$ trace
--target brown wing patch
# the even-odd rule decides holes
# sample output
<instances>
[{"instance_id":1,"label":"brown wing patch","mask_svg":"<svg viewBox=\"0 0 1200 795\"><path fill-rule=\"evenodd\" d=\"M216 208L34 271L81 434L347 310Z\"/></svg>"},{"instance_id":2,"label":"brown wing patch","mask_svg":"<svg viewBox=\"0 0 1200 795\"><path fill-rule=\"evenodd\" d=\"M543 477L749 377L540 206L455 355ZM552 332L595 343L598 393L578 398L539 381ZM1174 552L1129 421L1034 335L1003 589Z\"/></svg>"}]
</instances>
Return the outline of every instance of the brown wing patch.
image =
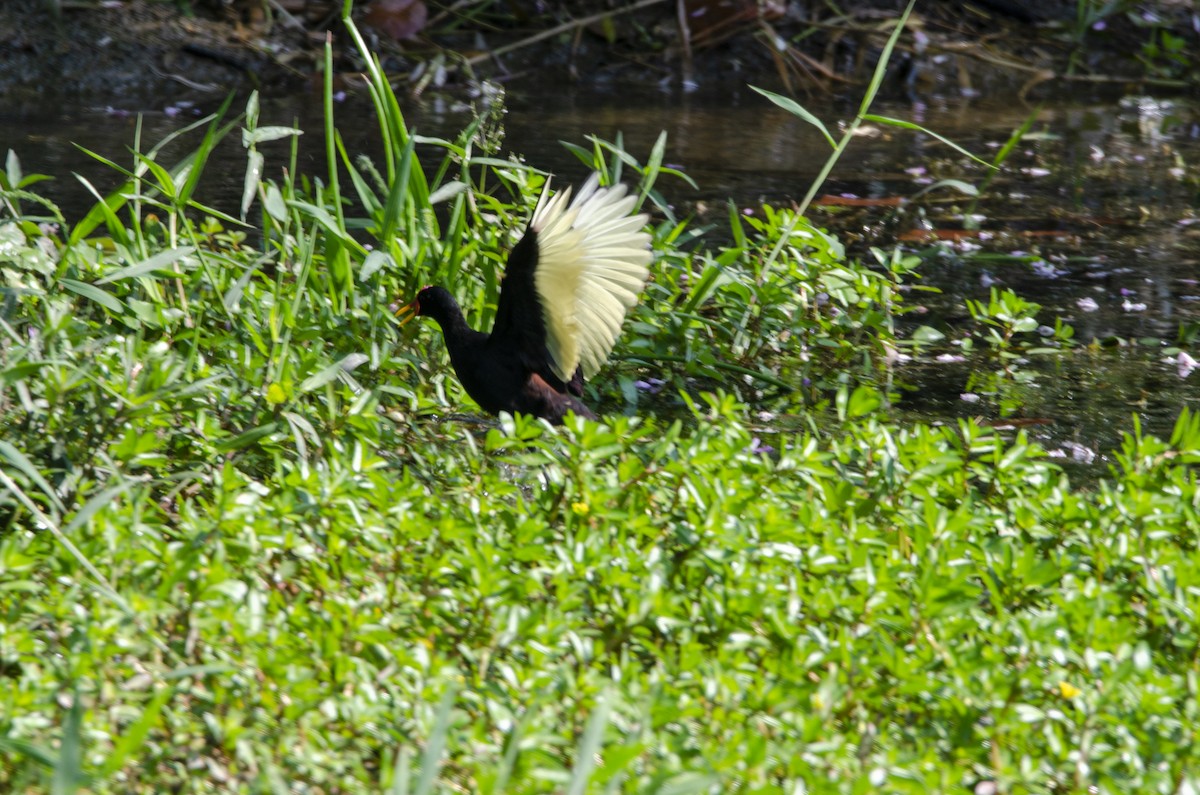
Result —
<instances>
[{"instance_id":1,"label":"brown wing patch","mask_svg":"<svg viewBox=\"0 0 1200 795\"><path fill-rule=\"evenodd\" d=\"M517 411L542 417L558 425L569 410L579 415L593 419L597 417L581 402L570 395L555 389L540 375L531 373L525 383Z\"/></svg>"}]
</instances>

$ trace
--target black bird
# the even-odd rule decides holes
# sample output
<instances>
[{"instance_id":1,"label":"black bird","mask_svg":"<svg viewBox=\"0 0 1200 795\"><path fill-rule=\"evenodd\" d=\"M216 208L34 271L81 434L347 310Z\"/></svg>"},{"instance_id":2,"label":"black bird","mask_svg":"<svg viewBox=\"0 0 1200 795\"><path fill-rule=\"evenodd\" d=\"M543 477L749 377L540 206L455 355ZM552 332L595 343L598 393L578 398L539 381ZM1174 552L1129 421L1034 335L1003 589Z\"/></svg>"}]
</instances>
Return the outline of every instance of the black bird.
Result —
<instances>
[{"instance_id":1,"label":"black bird","mask_svg":"<svg viewBox=\"0 0 1200 795\"><path fill-rule=\"evenodd\" d=\"M649 218L646 214L630 215L636 201L623 185L601 188L598 174L592 174L572 202L570 188L550 196L548 180L525 235L510 252L491 334L470 329L457 302L447 290L439 286L423 287L414 300L396 311L403 324L420 315L432 317L440 325L455 372L469 395L488 413L528 413L559 425L568 411L594 420L595 416L581 401L583 381L598 372L615 343L627 309L635 304L648 276L650 235L642 230Z\"/></svg>"}]
</instances>

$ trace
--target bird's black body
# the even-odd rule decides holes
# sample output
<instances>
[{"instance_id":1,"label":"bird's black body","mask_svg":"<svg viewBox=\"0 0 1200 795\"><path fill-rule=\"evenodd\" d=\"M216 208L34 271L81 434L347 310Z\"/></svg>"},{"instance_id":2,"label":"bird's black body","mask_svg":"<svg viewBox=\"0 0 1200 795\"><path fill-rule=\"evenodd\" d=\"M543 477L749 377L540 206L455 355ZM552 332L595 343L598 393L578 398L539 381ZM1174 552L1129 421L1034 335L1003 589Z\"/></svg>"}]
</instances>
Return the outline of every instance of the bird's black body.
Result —
<instances>
[{"instance_id":1,"label":"bird's black body","mask_svg":"<svg viewBox=\"0 0 1200 795\"><path fill-rule=\"evenodd\" d=\"M490 335L469 327L458 304L448 291L441 287L433 286L422 289L417 298L418 314L434 319L440 325L453 368L467 393L489 414L502 412L531 414L560 425L568 410L592 419L596 417L576 396L582 395L582 374L578 371L570 383L565 385L547 368L539 373L536 358L531 358L501 323L499 314ZM536 312L531 316L541 323L540 316ZM505 280L505 290L509 287L509 275ZM544 342L537 341L544 350ZM535 340L529 337L527 344Z\"/></svg>"},{"instance_id":2,"label":"bird's black body","mask_svg":"<svg viewBox=\"0 0 1200 795\"><path fill-rule=\"evenodd\" d=\"M569 206L570 190L552 196L545 191L525 234L510 253L490 334L471 329L454 297L441 286L426 287L397 314L433 317L440 327L455 371L466 392L486 411L530 414L559 425L569 412L592 419L596 417L580 400L585 372L593 375L612 349L626 309L634 303L648 275L649 237L642 229L648 217L629 214L636 201L622 187L600 188L594 174Z\"/></svg>"}]
</instances>

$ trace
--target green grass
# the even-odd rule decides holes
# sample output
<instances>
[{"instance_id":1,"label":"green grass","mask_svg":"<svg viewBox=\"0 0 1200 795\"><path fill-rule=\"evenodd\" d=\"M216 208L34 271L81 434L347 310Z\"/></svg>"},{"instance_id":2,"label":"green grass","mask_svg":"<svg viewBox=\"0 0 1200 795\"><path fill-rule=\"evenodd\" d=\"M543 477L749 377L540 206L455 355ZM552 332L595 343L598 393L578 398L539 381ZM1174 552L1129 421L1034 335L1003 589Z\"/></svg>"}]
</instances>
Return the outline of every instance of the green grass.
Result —
<instances>
[{"instance_id":1,"label":"green grass","mask_svg":"<svg viewBox=\"0 0 1200 795\"><path fill-rule=\"evenodd\" d=\"M939 335L896 331L917 262L880 251L873 267L846 260L837 239L790 210L729 208L729 247L713 249L687 220L673 218L658 193L665 140L640 159L616 141L572 148L588 165L637 184L656 213L654 277L612 361L588 397L607 417L554 429L522 417L476 423L430 327L401 335L387 306L430 280L450 285L480 326L491 322L504 252L519 233L545 176L500 157L486 116L452 142L413 139L379 70L370 73L386 155L373 165L344 150L331 115L324 132L331 167L313 176L259 154L258 144L298 132L259 124L254 100L235 124L218 115L183 133L196 150L175 166L137 144L122 187L81 219L64 219L10 155L0 185L0 792L962 792L989 781L1005 792L1185 792L1195 789L1197 705L1200 420L1185 412L1166 442L1132 428L1107 477L1081 490L1032 443L973 425L903 426L888 418L889 361L899 347L928 352ZM1067 332L1049 341L1034 334L1036 306L1005 292L972 307L972 336L1004 379L1023 353L1069 351ZM199 203L207 152L240 125L248 155L243 220ZM444 157L422 169L415 147Z\"/></svg>"}]
</instances>

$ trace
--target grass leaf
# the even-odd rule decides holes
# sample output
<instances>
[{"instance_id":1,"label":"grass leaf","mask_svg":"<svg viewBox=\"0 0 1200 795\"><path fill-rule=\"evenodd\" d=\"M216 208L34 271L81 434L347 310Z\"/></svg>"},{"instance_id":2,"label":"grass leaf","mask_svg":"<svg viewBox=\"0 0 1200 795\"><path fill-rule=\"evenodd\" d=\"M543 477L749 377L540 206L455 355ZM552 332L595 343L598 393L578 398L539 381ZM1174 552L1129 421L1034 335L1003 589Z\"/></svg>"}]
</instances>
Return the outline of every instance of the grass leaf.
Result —
<instances>
[{"instance_id":1,"label":"grass leaf","mask_svg":"<svg viewBox=\"0 0 1200 795\"><path fill-rule=\"evenodd\" d=\"M0 439L0 456L22 473L48 498L53 508L61 515L66 510L57 492L43 476L40 470L19 450L8 442Z\"/></svg>"},{"instance_id":2,"label":"grass leaf","mask_svg":"<svg viewBox=\"0 0 1200 795\"><path fill-rule=\"evenodd\" d=\"M791 98L751 85L751 89L765 97L775 104L813 126L820 132L832 149L837 149L837 143L821 120L797 102Z\"/></svg>"},{"instance_id":3,"label":"grass leaf","mask_svg":"<svg viewBox=\"0 0 1200 795\"><path fill-rule=\"evenodd\" d=\"M182 246L177 248L166 249L139 262L108 274L97 280L94 284L99 285L121 281L150 274L156 271L164 271L180 260L195 253L195 248L191 246ZM174 273L165 273L161 275L172 277L178 275Z\"/></svg>"},{"instance_id":4,"label":"grass leaf","mask_svg":"<svg viewBox=\"0 0 1200 795\"><path fill-rule=\"evenodd\" d=\"M92 301L117 314L123 313L125 306L122 301L106 291L94 285L67 278L63 278L58 281L66 289Z\"/></svg>"},{"instance_id":5,"label":"grass leaf","mask_svg":"<svg viewBox=\"0 0 1200 795\"><path fill-rule=\"evenodd\" d=\"M954 149L965 156L989 168L997 168L992 163L976 156L951 140L915 123L893 118L871 114L864 114L864 120L910 130L918 131L930 136Z\"/></svg>"}]
</instances>

